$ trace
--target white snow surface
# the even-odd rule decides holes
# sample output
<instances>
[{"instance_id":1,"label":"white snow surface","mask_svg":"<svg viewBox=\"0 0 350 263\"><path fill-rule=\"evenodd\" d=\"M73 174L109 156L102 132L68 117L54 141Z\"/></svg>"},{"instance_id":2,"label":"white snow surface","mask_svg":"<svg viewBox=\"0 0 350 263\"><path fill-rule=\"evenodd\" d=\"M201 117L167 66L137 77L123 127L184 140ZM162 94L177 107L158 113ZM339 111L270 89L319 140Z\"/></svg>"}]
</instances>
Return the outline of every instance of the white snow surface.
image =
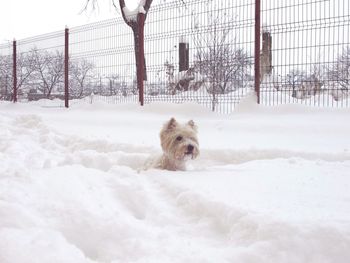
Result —
<instances>
[{"instance_id":1,"label":"white snow surface","mask_svg":"<svg viewBox=\"0 0 350 263\"><path fill-rule=\"evenodd\" d=\"M247 97L231 115L220 115L194 104L179 104L155 103L142 107L137 105L77 104L68 109L43 107L38 104L0 103L0 263L28 263L155 262L247 262L252 263L271 262L320 263L327 262L350 263L350 109L310 108L298 105L267 107L256 105ZM193 119L199 127L200 158L189 163L187 171L139 170L147 158L160 153L159 130L171 116L182 122Z\"/></svg>"}]
</instances>

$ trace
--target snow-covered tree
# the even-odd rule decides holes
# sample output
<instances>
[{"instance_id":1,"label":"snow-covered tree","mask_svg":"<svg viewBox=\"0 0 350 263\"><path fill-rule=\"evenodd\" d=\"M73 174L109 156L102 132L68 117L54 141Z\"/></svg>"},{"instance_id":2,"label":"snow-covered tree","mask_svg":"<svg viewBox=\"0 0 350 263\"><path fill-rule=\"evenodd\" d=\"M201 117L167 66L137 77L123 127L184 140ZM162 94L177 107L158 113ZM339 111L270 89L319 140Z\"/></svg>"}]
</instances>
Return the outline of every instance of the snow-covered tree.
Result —
<instances>
[{"instance_id":1,"label":"snow-covered tree","mask_svg":"<svg viewBox=\"0 0 350 263\"><path fill-rule=\"evenodd\" d=\"M328 73L328 77L331 83L330 85L331 87L331 93L333 97L336 101L341 100L348 97L349 96L350 84L350 47L346 47L338 58L334 66L330 69Z\"/></svg>"},{"instance_id":2,"label":"snow-covered tree","mask_svg":"<svg viewBox=\"0 0 350 263\"><path fill-rule=\"evenodd\" d=\"M31 81L35 86L38 91L46 97L49 98L51 94L55 87L58 87L59 84L63 82L64 70L64 60L63 53L58 51L54 53L50 53L49 51L40 51L37 49L32 49L30 56L32 57L34 70L31 76Z\"/></svg>"},{"instance_id":3,"label":"snow-covered tree","mask_svg":"<svg viewBox=\"0 0 350 263\"><path fill-rule=\"evenodd\" d=\"M12 57L10 56L0 56L0 98L6 100L11 100L12 98L13 91L12 76Z\"/></svg>"},{"instance_id":4,"label":"snow-covered tree","mask_svg":"<svg viewBox=\"0 0 350 263\"><path fill-rule=\"evenodd\" d=\"M17 89L19 94L23 94L28 92L30 79L35 69L34 61L32 56L30 52L28 53L21 53L17 55L17 66L16 64L17 72ZM13 92L13 77L12 56L4 56L0 58L0 74L1 84L0 82L2 88L1 93L4 98L8 99L12 96Z\"/></svg>"},{"instance_id":5,"label":"snow-covered tree","mask_svg":"<svg viewBox=\"0 0 350 263\"><path fill-rule=\"evenodd\" d=\"M132 29L134 37L134 42L135 56L137 76L139 78L142 74L143 78L141 79L137 79L137 84L139 91L143 88L143 81L147 79L147 73L143 45L144 47L144 23L146 19L149 10L153 1L154 0L139 0L137 7L133 10L130 10L126 5L124 0L119 0L119 7L123 18L126 24ZM99 0L86 0L86 7L90 4L94 7ZM139 97L141 104L143 104L143 98ZM114 0L111 0L114 6L117 8Z\"/></svg>"},{"instance_id":6,"label":"snow-covered tree","mask_svg":"<svg viewBox=\"0 0 350 263\"><path fill-rule=\"evenodd\" d=\"M70 82L69 80L70 90L70 95L73 97L81 98L82 96L87 95L91 93L91 89L89 89L89 85L90 85L93 77L92 73L94 66L92 63L84 59L79 59L81 60L70 61L69 70L69 74Z\"/></svg>"},{"instance_id":7,"label":"snow-covered tree","mask_svg":"<svg viewBox=\"0 0 350 263\"><path fill-rule=\"evenodd\" d=\"M292 96L295 97L296 97L296 93L301 86L301 85L303 81L306 77L306 73L302 71L297 69L293 69L285 76L285 80L286 86L288 89L292 88Z\"/></svg>"},{"instance_id":8,"label":"snow-covered tree","mask_svg":"<svg viewBox=\"0 0 350 263\"><path fill-rule=\"evenodd\" d=\"M193 14L192 31L194 36L193 38L196 50L195 53L195 60L194 65L195 71L204 76L209 83L206 90L212 95L213 105L212 109L214 110L218 95L227 93L237 89L245 87L248 83L250 69L252 65L252 61L250 57L244 49L236 44L236 38L232 28L227 20L233 14L225 14L223 10L219 9L211 12L205 25L200 24L195 14ZM206 28L206 34L201 33L202 28ZM235 21L229 21L233 23Z\"/></svg>"}]
</instances>

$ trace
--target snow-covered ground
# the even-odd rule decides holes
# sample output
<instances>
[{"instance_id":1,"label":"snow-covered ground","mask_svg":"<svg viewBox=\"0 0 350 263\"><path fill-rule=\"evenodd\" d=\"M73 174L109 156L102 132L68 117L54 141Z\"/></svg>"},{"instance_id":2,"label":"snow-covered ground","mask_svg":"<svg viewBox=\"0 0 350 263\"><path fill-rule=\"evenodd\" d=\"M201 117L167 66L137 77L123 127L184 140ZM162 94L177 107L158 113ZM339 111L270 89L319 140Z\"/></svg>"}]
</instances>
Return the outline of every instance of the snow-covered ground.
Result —
<instances>
[{"instance_id":1,"label":"snow-covered ground","mask_svg":"<svg viewBox=\"0 0 350 263\"><path fill-rule=\"evenodd\" d=\"M350 109L309 108L298 105L267 107L256 105L247 97L231 115L220 115L194 104L180 104L153 103L142 107L134 104L110 105L99 103L73 105L70 109L42 107L37 104L0 104L0 263L109 262L207 262L211 263L232 262L275 262L316 263L325 262L350 263ZM161 153L158 134L162 124L173 116L180 121L194 120L199 127L200 157L190 163L187 171L177 172L139 169L149 156Z\"/></svg>"}]
</instances>

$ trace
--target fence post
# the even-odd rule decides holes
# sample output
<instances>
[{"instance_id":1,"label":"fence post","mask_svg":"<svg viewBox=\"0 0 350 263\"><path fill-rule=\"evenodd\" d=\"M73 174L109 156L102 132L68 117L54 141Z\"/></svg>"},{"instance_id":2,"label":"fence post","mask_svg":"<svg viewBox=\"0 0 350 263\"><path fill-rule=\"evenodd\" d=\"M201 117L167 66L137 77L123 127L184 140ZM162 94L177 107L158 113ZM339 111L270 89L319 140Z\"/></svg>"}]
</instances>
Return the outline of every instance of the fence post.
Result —
<instances>
[{"instance_id":1,"label":"fence post","mask_svg":"<svg viewBox=\"0 0 350 263\"><path fill-rule=\"evenodd\" d=\"M257 95L257 103L260 104L260 32L260 16L261 8L260 4L261 4L260 0L256 0L255 3L255 54L254 71L255 77L254 81L255 91Z\"/></svg>"},{"instance_id":2,"label":"fence post","mask_svg":"<svg viewBox=\"0 0 350 263\"><path fill-rule=\"evenodd\" d=\"M185 71L189 69L189 45L185 38L186 37L181 37L179 43L179 71Z\"/></svg>"},{"instance_id":3,"label":"fence post","mask_svg":"<svg viewBox=\"0 0 350 263\"><path fill-rule=\"evenodd\" d=\"M145 14L141 13L138 13L138 30L139 44L138 48L139 48L138 52L139 60L139 64L137 70L137 83L139 91L139 101L142 107L144 104L144 68L145 64L144 51L144 30Z\"/></svg>"},{"instance_id":4,"label":"fence post","mask_svg":"<svg viewBox=\"0 0 350 263\"><path fill-rule=\"evenodd\" d=\"M65 107L68 108L69 106L69 30L66 26L65 31L65 40L64 63L64 88L65 96L64 94L65 100Z\"/></svg>"},{"instance_id":5,"label":"fence post","mask_svg":"<svg viewBox=\"0 0 350 263\"><path fill-rule=\"evenodd\" d=\"M17 102L17 44L16 40L13 40L13 102Z\"/></svg>"}]
</instances>

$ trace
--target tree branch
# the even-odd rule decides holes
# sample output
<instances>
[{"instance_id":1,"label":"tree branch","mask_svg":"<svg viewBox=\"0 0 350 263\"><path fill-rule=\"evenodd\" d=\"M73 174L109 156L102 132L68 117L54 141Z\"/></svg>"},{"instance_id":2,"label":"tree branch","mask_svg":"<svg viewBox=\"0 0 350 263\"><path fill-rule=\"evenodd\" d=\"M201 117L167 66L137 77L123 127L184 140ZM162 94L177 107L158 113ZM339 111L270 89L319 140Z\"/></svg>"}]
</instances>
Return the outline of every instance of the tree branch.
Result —
<instances>
[{"instance_id":1,"label":"tree branch","mask_svg":"<svg viewBox=\"0 0 350 263\"><path fill-rule=\"evenodd\" d=\"M119 4L123 19L124 19L125 23L131 27L132 27L131 23L130 22L127 18L125 14L124 9L126 7L125 2L124 0L119 0Z\"/></svg>"},{"instance_id":2,"label":"tree branch","mask_svg":"<svg viewBox=\"0 0 350 263\"><path fill-rule=\"evenodd\" d=\"M146 1L143 7L144 7L145 12L146 10L146 16L148 12L153 0L146 0Z\"/></svg>"}]
</instances>

